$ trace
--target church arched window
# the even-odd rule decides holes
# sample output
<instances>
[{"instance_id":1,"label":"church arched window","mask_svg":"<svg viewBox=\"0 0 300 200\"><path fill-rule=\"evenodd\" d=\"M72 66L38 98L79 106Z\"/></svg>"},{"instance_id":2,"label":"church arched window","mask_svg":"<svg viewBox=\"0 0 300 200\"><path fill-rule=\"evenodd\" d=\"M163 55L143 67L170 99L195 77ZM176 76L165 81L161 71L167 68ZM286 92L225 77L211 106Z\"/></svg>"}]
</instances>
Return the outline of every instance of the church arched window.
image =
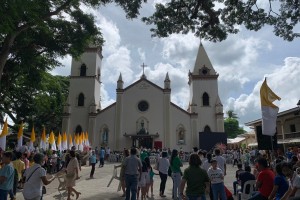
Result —
<instances>
[{"instance_id":1,"label":"church arched window","mask_svg":"<svg viewBox=\"0 0 300 200\"><path fill-rule=\"evenodd\" d=\"M80 93L78 97L78 106L84 106L84 94L82 93Z\"/></svg>"},{"instance_id":2,"label":"church arched window","mask_svg":"<svg viewBox=\"0 0 300 200\"><path fill-rule=\"evenodd\" d=\"M82 64L80 68L80 76L86 76L86 74L87 68L85 64Z\"/></svg>"},{"instance_id":3,"label":"church arched window","mask_svg":"<svg viewBox=\"0 0 300 200\"><path fill-rule=\"evenodd\" d=\"M204 128L204 132L211 132L211 130L209 126L207 124Z\"/></svg>"},{"instance_id":4,"label":"church arched window","mask_svg":"<svg viewBox=\"0 0 300 200\"><path fill-rule=\"evenodd\" d=\"M204 106L209 106L209 95L205 92L204 91L202 98L203 107Z\"/></svg>"},{"instance_id":5,"label":"church arched window","mask_svg":"<svg viewBox=\"0 0 300 200\"><path fill-rule=\"evenodd\" d=\"M106 127L105 126L102 130L102 144L108 144L108 128Z\"/></svg>"},{"instance_id":6,"label":"church arched window","mask_svg":"<svg viewBox=\"0 0 300 200\"><path fill-rule=\"evenodd\" d=\"M182 144L180 145L185 144L185 130L183 126L181 125L180 124L176 130L177 136L177 144Z\"/></svg>"},{"instance_id":7,"label":"church arched window","mask_svg":"<svg viewBox=\"0 0 300 200\"><path fill-rule=\"evenodd\" d=\"M78 134L82 133L82 127L79 125L78 124L75 130L75 133Z\"/></svg>"}]
</instances>

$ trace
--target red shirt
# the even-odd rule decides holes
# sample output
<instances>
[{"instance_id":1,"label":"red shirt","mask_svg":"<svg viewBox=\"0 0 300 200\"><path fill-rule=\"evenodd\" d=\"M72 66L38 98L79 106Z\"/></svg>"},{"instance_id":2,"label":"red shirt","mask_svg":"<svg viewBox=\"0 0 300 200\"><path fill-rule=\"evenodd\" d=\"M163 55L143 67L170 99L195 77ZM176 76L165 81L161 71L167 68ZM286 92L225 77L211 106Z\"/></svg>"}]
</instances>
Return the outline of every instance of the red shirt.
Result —
<instances>
[{"instance_id":1,"label":"red shirt","mask_svg":"<svg viewBox=\"0 0 300 200\"><path fill-rule=\"evenodd\" d=\"M272 191L273 187L274 179L275 177L274 172L267 168L263 170L259 173L257 180L258 181L261 183L261 187L259 189L260 194L265 197L268 198Z\"/></svg>"}]
</instances>

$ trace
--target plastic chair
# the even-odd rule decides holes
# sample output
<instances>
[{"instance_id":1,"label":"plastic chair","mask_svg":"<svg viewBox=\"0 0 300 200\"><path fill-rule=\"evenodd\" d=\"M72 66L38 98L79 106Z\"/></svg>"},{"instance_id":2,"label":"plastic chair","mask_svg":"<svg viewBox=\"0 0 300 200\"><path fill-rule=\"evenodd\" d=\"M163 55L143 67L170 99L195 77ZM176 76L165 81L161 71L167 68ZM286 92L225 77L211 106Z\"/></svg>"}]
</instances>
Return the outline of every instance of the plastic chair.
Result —
<instances>
[{"instance_id":1,"label":"plastic chair","mask_svg":"<svg viewBox=\"0 0 300 200\"><path fill-rule=\"evenodd\" d=\"M252 196L251 195L255 190L255 188L256 180L248 180L250 181L246 181L244 184L243 191L241 192L239 192L239 199L245 200L243 199L248 199ZM249 193L246 193L246 188L249 188Z\"/></svg>"},{"instance_id":2,"label":"plastic chair","mask_svg":"<svg viewBox=\"0 0 300 200\"><path fill-rule=\"evenodd\" d=\"M58 189L57 187L59 194L60 192L60 196L64 199L64 197L62 193L63 192L67 192L65 177L65 174L59 174L58 173L57 178L59 182Z\"/></svg>"}]
</instances>

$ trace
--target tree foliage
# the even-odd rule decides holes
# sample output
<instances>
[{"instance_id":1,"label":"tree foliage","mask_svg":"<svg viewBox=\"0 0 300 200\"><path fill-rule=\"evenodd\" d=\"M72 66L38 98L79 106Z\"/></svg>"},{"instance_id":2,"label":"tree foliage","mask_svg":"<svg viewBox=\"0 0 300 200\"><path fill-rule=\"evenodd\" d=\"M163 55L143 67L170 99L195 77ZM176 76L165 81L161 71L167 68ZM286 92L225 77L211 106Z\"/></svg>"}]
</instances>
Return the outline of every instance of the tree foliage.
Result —
<instances>
[{"instance_id":1,"label":"tree foliage","mask_svg":"<svg viewBox=\"0 0 300 200\"><path fill-rule=\"evenodd\" d=\"M34 49L36 55L43 55L53 62L59 57L70 54L74 57L81 55L86 47L91 44L96 45L102 45L103 41L100 30L96 25L94 17L83 10L85 5L88 9L96 8L105 4L114 2L125 10L128 18L136 17L139 13L138 11L141 5L144 0L135 0L133 1L121 0L43 0L2 0L0 7L0 81L8 60L16 60L16 54L20 54L20 51L25 51L29 48ZM19 62L23 62L23 57L19 57ZM53 67L53 64L48 67Z\"/></svg>"},{"instance_id":2,"label":"tree foliage","mask_svg":"<svg viewBox=\"0 0 300 200\"><path fill-rule=\"evenodd\" d=\"M238 118L236 112L235 114L233 110L230 110L226 112L228 117L224 119L224 125L225 133L227 134L228 138L234 138L241 134L245 133L246 132L242 129L244 128L239 127L239 121L236 119Z\"/></svg>"},{"instance_id":3,"label":"tree foliage","mask_svg":"<svg viewBox=\"0 0 300 200\"><path fill-rule=\"evenodd\" d=\"M68 77L54 76L49 73L42 70L34 70L35 74L29 73L18 75L16 73L12 76L13 82L7 81L11 84L7 84L2 87L3 91L0 95L0 106L1 120L3 120L3 116L4 114L8 115L15 125L10 127L16 132L18 129L18 125L23 121L28 126L25 126L29 129L24 131L30 131L33 124L37 132L41 132L43 125L49 130L59 131L61 126L63 107L63 105L66 100L68 93L69 80ZM5 82L7 82L5 79L9 77L4 77Z\"/></svg>"},{"instance_id":4,"label":"tree foliage","mask_svg":"<svg viewBox=\"0 0 300 200\"><path fill-rule=\"evenodd\" d=\"M174 33L181 33L185 34L191 31L197 36L212 41L221 41L226 39L229 34L238 33L237 25L243 25L249 30L259 31L264 25L273 26L275 35L281 37L286 40L291 41L296 37L300 37L300 33L295 32L295 26L300 22L300 1L296 0L283 1L279 0L268 0L269 5L267 9L258 6L257 0L247 0L243 1L239 0L198 0L194 1L184 0L171 0L164 4L157 4L155 13L152 16L143 18L144 23L156 25L150 30L153 32L153 36L162 37L166 37Z\"/></svg>"}]
</instances>

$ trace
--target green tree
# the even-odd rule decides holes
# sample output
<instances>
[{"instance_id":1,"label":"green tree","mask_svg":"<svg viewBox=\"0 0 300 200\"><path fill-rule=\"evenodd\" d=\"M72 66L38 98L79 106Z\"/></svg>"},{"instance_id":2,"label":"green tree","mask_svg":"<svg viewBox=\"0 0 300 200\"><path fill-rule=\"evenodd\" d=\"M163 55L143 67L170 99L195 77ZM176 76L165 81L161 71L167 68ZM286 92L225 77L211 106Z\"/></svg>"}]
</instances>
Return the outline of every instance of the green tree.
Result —
<instances>
[{"instance_id":1,"label":"green tree","mask_svg":"<svg viewBox=\"0 0 300 200\"><path fill-rule=\"evenodd\" d=\"M85 13L81 6L82 4L91 9L110 3L114 2L125 10L128 18L136 17L139 13L138 11L141 6L142 0L127 1L121 0L44 0L2 0L0 7L0 82L5 69L8 60L16 61L16 57L21 58L25 58L28 47L34 50L36 55L43 55L53 62L57 62L57 57L69 54L75 57L80 55L89 44L102 45L103 41L100 31L95 24L94 16ZM21 57L15 54L25 54ZM22 59L17 62L23 62ZM35 60L35 57L30 58ZM54 65L48 66L53 67Z\"/></svg>"},{"instance_id":2,"label":"green tree","mask_svg":"<svg viewBox=\"0 0 300 200\"><path fill-rule=\"evenodd\" d=\"M238 119L237 114L232 110L230 110L226 112L228 117L224 119L224 125L225 133L227 134L228 138L234 138L241 134L245 133L245 131L239 125L239 121L236 119Z\"/></svg>"},{"instance_id":3,"label":"green tree","mask_svg":"<svg viewBox=\"0 0 300 200\"><path fill-rule=\"evenodd\" d=\"M5 120L3 118L4 114L8 115L15 125L10 126L14 131L18 131L18 126L21 121L25 122L28 130L24 131L31 131L33 123L38 134L44 125L48 129L56 131L60 130L62 118L63 104L66 100L68 93L69 79L66 77L58 76L54 76L49 73L42 70L38 70L34 69L35 74L28 73L24 73L18 76L15 70L14 73L10 72L10 76L3 78L12 78L12 81L4 81L10 83L3 86L3 92L0 93L0 106L1 120Z\"/></svg>"},{"instance_id":4,"label":"green tree","mask_svg":"<svg viewBox=\"0 0 300 200\"><path fill-rule=\"evenodd\" d=\"M174 33L181 33L185 34L191 31L197 36L212 41L221 41L226 39L229 34L236 33L240 30L236 29L236 25L244 25L249 30L259 31L264 25L273 26L275 35L281 37L286 40L291 41L296 37L300 37L300 33L296 31L295 27L299 24L300 18L300 1L296 0L291 1L271 0L268 1L269 5L267 9L260 8L256 0L198 0L194 1L186 0L172 0L165 4L157 4L155 13L152 16L143 18L143 21L156 26L150 30L153 32L153 36L166 37Z\"/></svg>"}]
</instances>

